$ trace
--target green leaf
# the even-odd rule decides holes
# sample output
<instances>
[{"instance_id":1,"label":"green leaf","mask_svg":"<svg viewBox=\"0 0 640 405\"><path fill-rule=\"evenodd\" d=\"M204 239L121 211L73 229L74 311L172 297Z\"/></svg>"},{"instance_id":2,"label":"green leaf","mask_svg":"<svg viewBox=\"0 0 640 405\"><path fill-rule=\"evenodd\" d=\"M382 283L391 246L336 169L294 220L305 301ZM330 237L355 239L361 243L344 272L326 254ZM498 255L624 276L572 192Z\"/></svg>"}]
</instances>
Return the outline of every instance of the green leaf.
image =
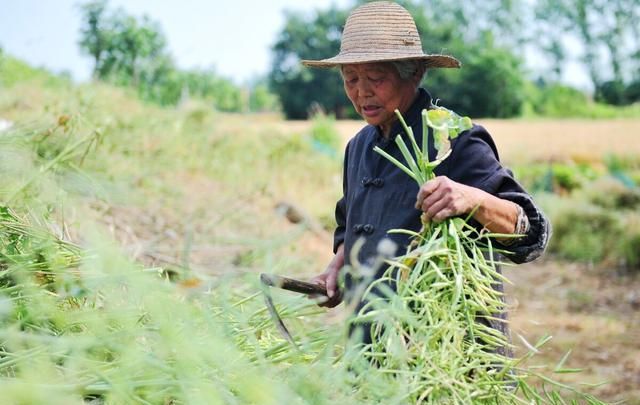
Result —
<instances>
[{"instance_id":1,"label":"green leaf","mask_svg":"<svg viewBox=\"0 0 640 405\"><path fill-rule=\"evenodd\" d=\"M435 148L438 152L436 158L439 159L447 153L450 150L449 132L447 129L439 128L434 128L434 144Z\"/></svg>"},{"instance_id":2,"label":"green leaf","mask_svg":"<svg viewBox=\"0 0 640 405\"><path fill-rule=\"evenodd\" d=\"M396 159L380 148L380 147L376 146L375 148L374 146L374 151L378 153L390 161L399 168L421 185L422 184L419 179L412 171Z\"/></svg>"}]
</instances>

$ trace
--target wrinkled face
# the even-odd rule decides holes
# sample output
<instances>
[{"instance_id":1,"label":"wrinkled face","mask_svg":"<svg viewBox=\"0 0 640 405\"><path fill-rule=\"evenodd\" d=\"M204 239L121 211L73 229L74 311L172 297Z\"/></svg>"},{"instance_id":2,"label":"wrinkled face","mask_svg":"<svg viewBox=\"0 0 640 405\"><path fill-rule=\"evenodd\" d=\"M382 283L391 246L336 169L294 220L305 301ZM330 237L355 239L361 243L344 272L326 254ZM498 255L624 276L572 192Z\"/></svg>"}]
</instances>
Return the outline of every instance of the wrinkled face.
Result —
<instances>
[{"instance_id":1,"label":"wrinkled face","mask_svg":"<svg viewBox=\"0 0 640 405\"><path fill-rule=\"evenodd\" d=\"M342 72L345 91L358 114L364 118L368 124L380 126L385 135L389 134L393 122L397 119L393 110L397 109L402 113L407 111L414 99L419 79L412 77L408 79L402 80L394 66L387 63L367 63L361 64L342 65Z\"/></svg>"}]
</instances>

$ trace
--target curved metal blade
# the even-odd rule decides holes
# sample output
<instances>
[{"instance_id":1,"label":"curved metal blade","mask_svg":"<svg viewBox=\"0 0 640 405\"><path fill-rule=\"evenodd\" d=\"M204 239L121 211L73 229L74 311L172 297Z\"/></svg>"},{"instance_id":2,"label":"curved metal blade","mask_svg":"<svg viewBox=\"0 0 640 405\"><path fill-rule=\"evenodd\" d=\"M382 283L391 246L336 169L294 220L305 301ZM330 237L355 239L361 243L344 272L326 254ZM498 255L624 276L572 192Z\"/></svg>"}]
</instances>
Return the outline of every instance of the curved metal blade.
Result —
<instances>
[{"instance_id":1,"label":"curved metal blade","mask_svg":"<svg viewBox=\"0 0 640 405\"><path fill-rule=\"evenodd\" d=\"M296 348L298 348L293 338L279 315L273 302L270 291L270 284L265 282L262 276L261 278L262 286L262 290L265 300L265 304L277 328L284 338L291 344Z\"/></svg>"}]
</instances>

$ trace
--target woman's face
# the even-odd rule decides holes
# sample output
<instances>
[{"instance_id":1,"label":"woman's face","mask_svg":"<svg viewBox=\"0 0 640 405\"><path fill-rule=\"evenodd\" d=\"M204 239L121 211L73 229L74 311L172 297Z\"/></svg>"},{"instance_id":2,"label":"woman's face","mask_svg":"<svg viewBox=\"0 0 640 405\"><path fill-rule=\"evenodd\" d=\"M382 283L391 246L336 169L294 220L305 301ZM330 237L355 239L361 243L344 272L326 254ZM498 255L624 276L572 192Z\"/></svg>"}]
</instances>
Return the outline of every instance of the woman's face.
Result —
<instances>
[{"instance_id":1,"label":"woman's face","mask_svg":"<svg viewBox=\"0 0 640 405\"><path fill-rule=\"evenodd\" d=\"M364 64L354 64L342 66L342 72L345 92L353 104L358 114L362 116L368 124L380 126L385 135L389 134L393 123L397 118L393 110L397 109L402 113L407 111L415 97L418 79L412 78L402 80L394 66L389 63L368 63Z\"/></svg>"}]
</instances>

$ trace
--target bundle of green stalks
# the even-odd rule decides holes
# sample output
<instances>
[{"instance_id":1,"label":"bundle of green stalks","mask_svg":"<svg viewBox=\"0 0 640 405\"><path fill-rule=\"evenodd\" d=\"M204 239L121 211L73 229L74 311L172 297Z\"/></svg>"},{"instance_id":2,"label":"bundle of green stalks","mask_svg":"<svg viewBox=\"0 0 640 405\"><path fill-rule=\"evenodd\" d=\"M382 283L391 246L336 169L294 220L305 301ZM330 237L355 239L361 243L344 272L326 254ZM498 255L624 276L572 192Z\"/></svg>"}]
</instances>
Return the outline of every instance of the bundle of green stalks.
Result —
<instances>
[{"instance_id":1,"label":"bundle of green stalks","mask_svg":"<svg viewBox=\"0 0 640 405\"><path fill-rule=\"evenodd\" d=\"M505 238L510 236L479 232L462 218L451 218L438 223L424 221L421 231L392 230L412 235L412 241L406 254L387 261L388 269L383 277L371 283L364 295L366 304L353 319L354 324L372 324L373 343L362 348L359 355L367 360L359 365L371 372L386 375L394 387L405 387L400 403L453 403L458 404L481 403L503 404L512 403L566 403L557 390L570 390L562 394L575 398L566 402L584 401L595 404L599 401L534 371L519 367L527 357L515 360L506 355L511 349L509 340L501 331L504 321L504 300L496 285L506 280L499 271L494 256L498 251L492 247L492 238ZM406 166L379 148L375 149L414 179L420 185L435 177L433 171L450 153L450 138L471 127L471 121L441 107L423 112L422 148L418 146L414 134L398 113L413 150L412 154L400 135L395 140L406 161ZM432 128L438 153L435 161L429 162L427 147L428 126ZM577 371L563 368L565 358L554 371L559 373ZM541 383L534 387L529 382L537 376ZM389 292L373 294L373 290ZM375 364L371 368L364 363Z\"/></svg>"}]
</instances>

